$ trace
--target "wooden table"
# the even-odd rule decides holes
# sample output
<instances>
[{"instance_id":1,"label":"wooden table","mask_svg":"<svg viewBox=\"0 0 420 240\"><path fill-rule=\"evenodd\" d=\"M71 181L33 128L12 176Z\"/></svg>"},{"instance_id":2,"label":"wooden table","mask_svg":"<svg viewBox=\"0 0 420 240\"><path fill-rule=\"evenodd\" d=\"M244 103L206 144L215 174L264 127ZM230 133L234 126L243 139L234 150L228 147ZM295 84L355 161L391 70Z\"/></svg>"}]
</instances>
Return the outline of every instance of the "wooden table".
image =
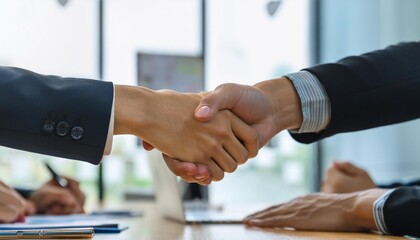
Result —
<instances>
[{"instance_id":1,"label":"wooden table","mask_svg":"<svg viewBox=\"0 0 420 240\"><path fill-rule=\"evenodd\" d=\"M187 240L266 240L282 239L289 240L333 240L342 239L355 240L374 239L378 240L395 239L407 239L400 237L385 236L376 234L354 233L318 232L304 231L299 231L276 229L267 229L247 228L241 224L216 224L194 225L186 225L173 221L162 218L153 203L131 203L122 207L143 211L144 215L140 217L126 218L118 219L118 222L129 225L129 229L119 234L96 234L94 240Z\"/></svg>"}]
</instances>

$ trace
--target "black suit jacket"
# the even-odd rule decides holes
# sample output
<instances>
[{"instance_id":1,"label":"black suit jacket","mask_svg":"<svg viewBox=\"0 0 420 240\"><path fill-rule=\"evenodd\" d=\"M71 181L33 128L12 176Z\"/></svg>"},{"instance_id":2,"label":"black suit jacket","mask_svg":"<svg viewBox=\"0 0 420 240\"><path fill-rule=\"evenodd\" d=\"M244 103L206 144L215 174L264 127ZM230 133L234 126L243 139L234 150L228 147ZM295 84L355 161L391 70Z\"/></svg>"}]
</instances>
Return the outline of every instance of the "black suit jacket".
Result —
<instances>
[{"instance_id":1,"label":"black suit jacket","mask_svg":"<svg viewBox=\"0 0 420 240\"><path fill-rule=\"evenodd\" d=\"M306 69L317 77L325 88L331 102L331 120L326 129L318 133L302 134L292 134L296 140L305 143L310 143L338 133L361 130L420 118L420 42L412 42L410 43L403 43L359 56L348 57L332 64L324 64ZM399 235L411 235L420 237L420 187L402 187L393 192L386 201L384 209L384 217L386 225L392 234Z\"/></svg>"},{"instance_id":2,"label":"black suit jacket","mask_svg":"<svg viewBox=\"0 0 420 240\"><path fill-rule=\"evenodd\" d=\"M0 145L32 152L79 160L86 161L91 163L98 164L102 158L107 136L113 100L113 84L108 82L73 78L63 78L56 76L50 76L42 75L21 69L8 67L0 67Z\"/></svg>"}]
</instances>

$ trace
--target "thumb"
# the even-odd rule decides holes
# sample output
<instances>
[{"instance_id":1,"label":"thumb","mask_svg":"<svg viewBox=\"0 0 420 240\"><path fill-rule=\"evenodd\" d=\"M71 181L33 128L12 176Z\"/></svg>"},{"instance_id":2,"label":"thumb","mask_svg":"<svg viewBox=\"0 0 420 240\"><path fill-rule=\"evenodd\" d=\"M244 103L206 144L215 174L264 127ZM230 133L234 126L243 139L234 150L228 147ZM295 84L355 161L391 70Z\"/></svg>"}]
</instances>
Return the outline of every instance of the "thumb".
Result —
<instances>
[{"instance_id":1,"label":"thumb","mask_svg":"<svg viewBox=\"0 0 420 240\"><path fill-rule=\"evenodd\" d=\"M213 91L205 95L200 102L195 111L195 118L200 121L204 121L203 122L211 120L219 110L219 94Z\"/></svg>"},{"instance_id":2,"label":"thumb","mask_svg":"<svg viewBox=\"0 0 420 240\"><path fill-rule=\"evenodd\" d=\"M238 84L226 83L228 84L223 84L219 86L213 91L206 93L197 107L195 111L195 118L200 121L208 121L212 119L216 114L219 110L228 109L233 110L240 97L240 92L237 88Z\"/></svg>"}]
</instances>

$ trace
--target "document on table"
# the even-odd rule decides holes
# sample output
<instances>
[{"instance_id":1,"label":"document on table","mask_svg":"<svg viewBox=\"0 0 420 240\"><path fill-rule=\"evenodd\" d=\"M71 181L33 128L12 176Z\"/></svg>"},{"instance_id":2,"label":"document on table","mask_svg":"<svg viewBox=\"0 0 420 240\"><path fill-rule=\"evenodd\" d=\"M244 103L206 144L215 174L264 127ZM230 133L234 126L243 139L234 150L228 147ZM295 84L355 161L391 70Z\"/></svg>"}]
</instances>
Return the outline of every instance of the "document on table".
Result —
<instances>
[{"instance_id":1,"label":"document on table","mask_svg":"<svg viewBox=\"0 0 420 240\"><path fill-rule=\"evenodd\" d=\"M27 217L25 223L4 224L0 224L0 230L20 230L43 229L70 228L87 228L92 227L95 231L95 233L118 233L128 228L128 227L115 222L115 220L111 220L105 216L95 216L79 214L71 214L73 215L49 216L43 216L39 215Z\"/></svg>"}]
</instances>

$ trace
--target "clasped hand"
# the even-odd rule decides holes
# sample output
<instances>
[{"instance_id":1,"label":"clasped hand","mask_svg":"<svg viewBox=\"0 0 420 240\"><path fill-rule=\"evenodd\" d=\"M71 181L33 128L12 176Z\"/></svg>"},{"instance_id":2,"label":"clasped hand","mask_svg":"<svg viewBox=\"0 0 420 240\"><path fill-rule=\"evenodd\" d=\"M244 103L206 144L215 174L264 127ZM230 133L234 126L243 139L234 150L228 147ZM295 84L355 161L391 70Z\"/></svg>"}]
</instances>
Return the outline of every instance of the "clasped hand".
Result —
<instances>
[{"instance_id":1,"label":"clasped hand","mask_svg":"<svg viewBox=\"0 0 420 240\"><path fill-rule=\"evenodd\" d=\"M138 135L145 139L144 148L149 150L154 147L161 151L165 159L172 159L176 162L167 162L172 171L181 176L188 182L195 182L199 181L204 184L209 183L209 179L216 181L223 179L225 172L231 172L235 171L238 165L246 162L248 158L253 157L257 154L259 148L256 130L249 126L234 114L229 111L220 111L211 121L205 122L200 122L193 117L194 111L203 95L197 94L183 94L171 91L165 90L156 92L160 97L156 102L150 103L149 107L156 104L159 111L149 111L149 114L143 122L144 127ZM191 169L186 164L186 167L179 161L175 159L179 159L186 163L197 163L198 169L195 164ZM197 176L197 178L192 178L202 169L205 176ZM182 174L177 170L180 163Z\"/></svg>"},{"instance_id":2,"label":"clasped hand","mask_svg":"<svg viewBox=\"0 0 420 240\"><path fill-rule=\"evenodd\" d=\"M170 170L188 182L196 182L203 185L207 185L214 181L221 180L224 176L224 172L232 172L236 170L237 166L244 163L250 158L255 157L259 149L263 146L275 135L282 130L299 127L301 121L299 100L292 85L288 79L283 78L263 82L254 86L250 86L234 84L222 84L213 91L199 94L182 94L170 91L159 91L161 97L155 107L159 107L161 111L152 111L150 118L154 120L153 124L149 124L149 134L140 133L144 141L143 147L148 151L155 147L162 152L165 161ZM165 136L158 136L157 132L166 132ZM177 138L179 142L167 141L163 138L169 140ZM172 120L165 116L161 113L171 116Z\"/></svg>"}]
</instances>

